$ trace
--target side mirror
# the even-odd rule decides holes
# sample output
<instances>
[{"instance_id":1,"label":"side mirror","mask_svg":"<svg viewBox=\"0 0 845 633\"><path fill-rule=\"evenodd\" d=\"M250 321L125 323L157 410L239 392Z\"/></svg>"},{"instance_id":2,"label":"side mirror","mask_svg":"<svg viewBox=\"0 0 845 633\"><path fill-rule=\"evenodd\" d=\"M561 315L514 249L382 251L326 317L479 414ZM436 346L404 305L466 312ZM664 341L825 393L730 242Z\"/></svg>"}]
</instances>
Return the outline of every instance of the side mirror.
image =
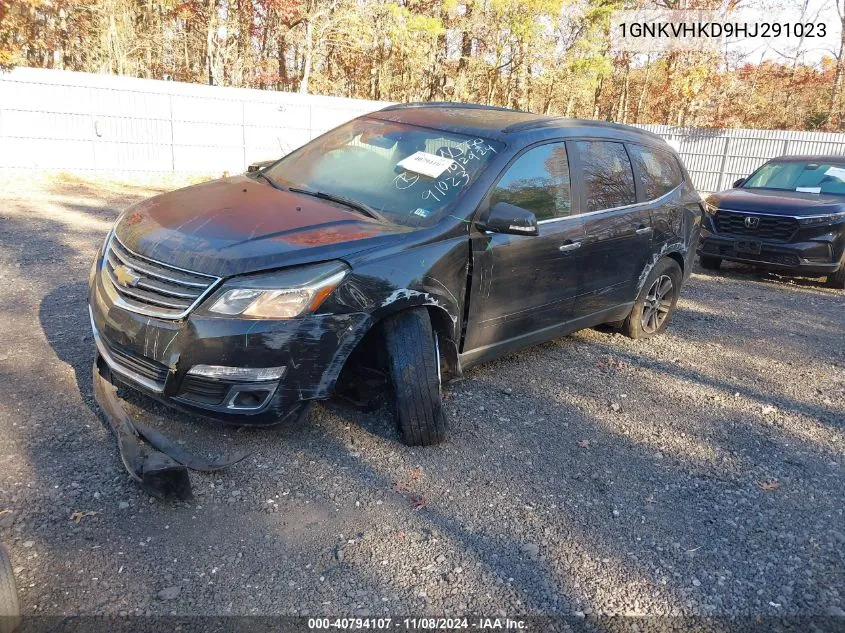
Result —
<instances>
[{"instance_id":1,"label":"side mirror","mask_svg":"<svg viewBox=\"0 0 845 633\"><path fill-rule=\"evenodd\" d=\"M732 187L734 188L738 188L742 186L746 181L746 178L741 178L733 182Z\"/></svg>"},{"instance_id":2,"label":"side mirror","mask_svg":"<svg viewBox=\"0 0 845 633\"><path fill-rule=\"evenodd\" d=\"M492 206L484 218L478 223L480 228L498 233L535 236L539 234L537 219L534 213L526 209L504 202L499 202Z\"/></svg>"}]
</instances>

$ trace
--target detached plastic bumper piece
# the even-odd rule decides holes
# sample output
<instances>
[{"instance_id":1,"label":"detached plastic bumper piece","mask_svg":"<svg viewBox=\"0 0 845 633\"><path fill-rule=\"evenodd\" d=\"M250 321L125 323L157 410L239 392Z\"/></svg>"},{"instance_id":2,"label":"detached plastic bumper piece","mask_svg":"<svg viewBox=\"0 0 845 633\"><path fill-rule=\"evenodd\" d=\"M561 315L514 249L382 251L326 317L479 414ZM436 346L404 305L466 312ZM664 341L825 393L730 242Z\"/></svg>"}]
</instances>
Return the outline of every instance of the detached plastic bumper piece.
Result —
<instances>
[{"instance_id":1,"label":"detached plastic bumper piece","mask_svg":"<svg viewBox=\"0 0 845 633\"><path fill-rule=\"evenodd\" d=\"M190 454L181 446L161 433L132 420L123 407L116 388L111 380L110 369L99 355L93 366L93 381L95 398L116 438L122 462L128 473L146 492L160 499L191 499L192 495L188 469L207 472L222 470L243 460L249 453L238 453L229 458L212 461Z\"/></svg>"}]
</instances>

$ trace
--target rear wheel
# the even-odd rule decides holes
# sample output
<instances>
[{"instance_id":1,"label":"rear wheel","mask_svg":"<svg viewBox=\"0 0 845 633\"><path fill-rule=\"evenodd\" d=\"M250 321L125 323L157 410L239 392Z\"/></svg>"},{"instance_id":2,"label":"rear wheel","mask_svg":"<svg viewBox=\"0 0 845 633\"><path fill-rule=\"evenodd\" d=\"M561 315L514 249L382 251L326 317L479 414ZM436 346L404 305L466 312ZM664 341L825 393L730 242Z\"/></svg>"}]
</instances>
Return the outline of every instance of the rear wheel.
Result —
<instances>
[{"instance_id":1,"label":"rear wheel","mask_svg":"<svg viewBox=\"0 0 845 633\"><path fill-rule=\"evenodd\" d=\"M16 629L20 620L20 612L15 582L13 573L9 558L4 548L0 545L0 633L10 633Z\"/></svg>"},{"instance_id":2,"label":"rear wheel","mask_svg":"<svg viewBox=\"0 0 845 633\"><path fill-rule=\"evenodd\" d=\"M710 270L717 270L721 267L722 259L717 257L701 256L699 258L699 262L702 268Z\"/></svg>"},{"instance_id":3,"label":"rear wheel","mask_svg":"<svg viewBox=\"0 0 845 633\"><path fill-rule=\"evenodd\" d=\"M428 312L424 307L401 312L388 318L384 325L388 370L394 393L394 414L403 442L409 445L432 445L443 441L446 436L447 424L441 401L439 349Z\"/></svg>"},{"instance_id":4,"label":"rear wheel","mask_svg":"<svg viewBox=\"0 0 845 633\"><path fill-rule=\"evenodd\" d=\"M636 300L631 312L623 322L622 333L634 339L643 339L661 334L666 328L676 304L682 281L682 272L680 267L674 260L666 258L656 264L647 278L639 295Z\"/></svg>"}]
</instances>

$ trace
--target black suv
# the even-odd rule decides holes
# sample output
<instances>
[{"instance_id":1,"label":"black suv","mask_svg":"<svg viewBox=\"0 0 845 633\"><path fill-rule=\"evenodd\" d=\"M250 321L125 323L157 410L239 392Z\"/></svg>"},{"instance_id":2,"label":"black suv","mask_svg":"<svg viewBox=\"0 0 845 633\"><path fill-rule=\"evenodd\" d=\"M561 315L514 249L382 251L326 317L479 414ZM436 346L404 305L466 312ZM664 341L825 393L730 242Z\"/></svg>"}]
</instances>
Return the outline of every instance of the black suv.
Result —
<instances>
[{"instance_id":1,"label":"black suv","mask_svg":"<svg viewBox=\"0 0 845 633\"><path fill-rule=\"evenodd\" d=\"M440 400L441 374L456 375L472 364L587 327L611 322L632 338L647 338L665 330L690 266L702 216L701 202L674 150L656 135L622 125L547 117L498 108L452 104L421 104L389 107L340 126L277 161L246 173L164 194L131 206L120 216L91 268L89 299L91 322L104 374L177 407L233 422L269 424L294 416L310 401L329 397L346 375L382 376L395 404L395 415L403 440L412 445L442 441L446 428Z\"/></svg>"},{"instance_id":2,"label":"black suv","mask_svg":"<svg viewBox=\"0 0 845 633\"><path fill-rule=\"evenodd\" d=\"M698 251L702 268L718 269L723 260L742 262L811 277L827 276L828 285L845 290L845 158L833 156L785 156L767 162L748 177L735 181L732 189L708 196L705 205L707 214Z\"/></svg>"}]
</instances>

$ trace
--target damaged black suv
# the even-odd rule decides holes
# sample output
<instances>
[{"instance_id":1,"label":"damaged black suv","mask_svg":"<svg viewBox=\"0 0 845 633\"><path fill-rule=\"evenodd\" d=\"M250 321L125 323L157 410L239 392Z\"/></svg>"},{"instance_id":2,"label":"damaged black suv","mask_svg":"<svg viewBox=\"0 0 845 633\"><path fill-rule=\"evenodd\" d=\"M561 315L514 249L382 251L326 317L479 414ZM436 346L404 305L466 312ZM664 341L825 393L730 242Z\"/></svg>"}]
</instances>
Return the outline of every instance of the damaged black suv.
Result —
<instances>
[{"instance_id":1,"label":"damaged black suv","mask_svg":"<svg viewBox=\"0 0 845 633\"><path fill-rule=\"evenodd\" d=\"M633 338L647 338L665 330L694 253L702 215L701 202L675 152L656 135L622 125L556 118L497 108L452 104L413 104L386 108L342 125L279 160L248 173L182 189L135 204L122 213L97 256L90 273L89 310L100 363L111 380L134 387L172 406L237 423L271 424L296 416L310 401L330 397L346 375L381 375L392 399L400 435L409 445L441 442L447 426L441 406L441 375L458 375L470 365L587 327L610 322Z\"/></svg>"}]
</instances>

